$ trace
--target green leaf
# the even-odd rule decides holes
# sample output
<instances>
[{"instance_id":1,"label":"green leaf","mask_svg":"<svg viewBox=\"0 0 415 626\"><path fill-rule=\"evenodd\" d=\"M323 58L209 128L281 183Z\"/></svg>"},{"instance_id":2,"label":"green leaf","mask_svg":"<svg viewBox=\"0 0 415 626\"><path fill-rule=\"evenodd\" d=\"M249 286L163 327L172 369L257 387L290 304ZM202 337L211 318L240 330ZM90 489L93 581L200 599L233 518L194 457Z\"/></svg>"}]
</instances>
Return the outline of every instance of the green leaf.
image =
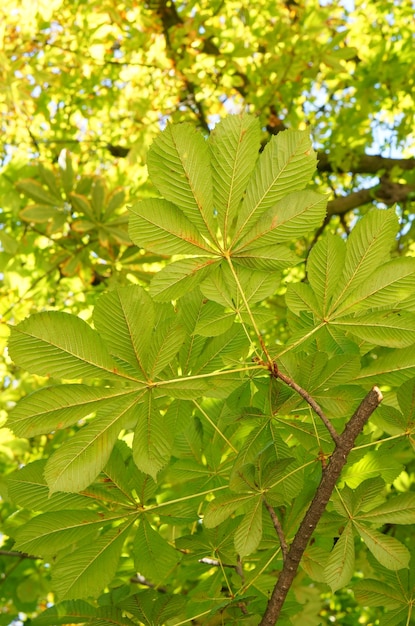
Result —
<instances>
[{"instance_id":1,"label":"green leaf","mask_svg":"<svg viewBox=\"0 0 415 626\"><path fill-rule=\"evenodd\" d=\"M297 256L288 248L282 245L266 245L231 255L233 260L237 264L250 268L262 270L272 270L277 271L291 267L301 262L301 259Z\"/></svg>"},{"instance_id":2,"label":"green leaf","mask_svg":"<svg viewBox=\"0 0 415 626\"><path fill-rule=\"evenodd\" d=\"M149 474L156 481L158 472L164 467L169 460L174 437L174 433L165 417L161 414L157 402L152 393L148 393L141 404L136 408L137 423L134 435L133 448L133 458L138 468L145 473Z\"/></svg>"},{"instance_id":3,"label":"green leaf","mask_svg":"<svg viewBox=\"0 0 415 626\"><path fill-rule=\"evenodd\" d=\"M406 606L406 601L399 586L395 588L383 581L366 579L364 580L359 580L353 587L354 594L360 603L364 605L379 607L383 607L388 610L397 608L403 604Z\"/></svg>"},{"instance_id":4,"label":"green leaf","mask_svg":"<svg viewBox=\"0 0 415 626\"><path fill-rule=\"evenodd\" d=\"M242 115L233 115L227 117L216 126L209 137L209 145L212 156L212 176L214 203L218 216L218 220L225 246L232 233L235 219L238 213L238 208L241 203L250 176L255 164L254 155L259 155L260 141L260 132L258 120L252 116Z\"/></svg>"},{"instance_id":5,"label":"green leaf","mask_svg":"<svg viewBox=\"0 0 415 626\"><path fill-rule=\"evenodd\" d=\"M387 482L393 482L401 472L403 468L402 464L392 455L387 451L382 448L374 452L368 452L359 460L354 464L350 458L350 462L345 468L342 476L345 481L352 489L358 487L363 481L380 475Z\"/></svg>"},{"instance_id":6,"label":"green leaf","mask_svg":"<svg viewBox=\"0 0 415 626\"><path fill-rule=\"evenodd\" d=\"M260 248L294 240L300 236L307 234L321 223L324 218L327 201L326 197L312 191L300 191L289 194L266 211L242 239L238 240L233 250L233 254L249 253L254 254L256 248Z\"/></svg>"},{"instance_id":7,"label":"green leaf","mask_svg":"<svg viewBox=\"0 0 415 626\"><path fill-rule=\"evenodd\" d=\"M38 182L32 179L24 179L16 182L16 187L18 191L22 193L26 196L42 204L56 206L62 202L60 197L57 198L48 191Z\"/></svg>"},{"instance_id":8,"label":"green leaf","mask_svg":"<svg viewBox=\"0 0 415 626\"><path fill-rule=\"evenodd\" d=\"M238 212L235 241L244 236L264 212L290 193L302 189L308 183L316 167L316 157L311 147L310 139L307 131L284 131L272 137L258 160L254 171L250 178L243 202Z\"/></svg>"},{"instance_id":9,"label":"green leaf","mask_svg":"<svg viewBox=\"0 0 415 626\"><path fill-rule=\"evenodd\" d=\"M148 154L147 162L150 178L158 190L166 199L179 207L196 228L200 234L212 242L216 241L216 227L213 211L213 199L209 149L206 141L193 125L185 123L177 125L169 125L154 141Z\"/></svg>"},{"instance_id":10,"label":"green leaf","mask_svg":"<svg viewBox=\"0 0 415 626\"><path fill-rule=\"evenodd\" d=\"M310 286L304 283L290 283L287 287L285 298L287 306L291 311L297 315L300 315L302 311L309 311L314 313L319 316L321 312L321 306L315 295L311 289Z\"/></svg>"},{"instance_id":11,"label":"green leaf","mask_svg":"<svg viewBox=\"0 0 415 626\"><path fill-rule=\"evenodd\" d=\"M241 325L234 325L227 333L207 340L204 350L195 361L192 370L193 374L209 373L223 368L225 361L229 364L229 361L236 362L241 356L245 355L249 347L248 339Z\"/></svg>"},{"instance_id":12,"label":"green leaf","mask_svg":"<svg viewBox=\"0 0 415 626\"><path fill-rule=\"evenodd\" d=\"M229 312L225 312L224 308L215 302L209 302L209 301L204 304L199 318L194 329L194 333L206 337L210 337L219 335L229 330L233 323L235 318L235 314L233 311Z\"/></svg>"},{"instance_id":13,"label":"green leaf","mask_svg":"<svg viewBox=\"0 0 415 626\"><path fill-rule=\"evenodd\" d=\"M157 254L167 255L178 254L201 255L211 254L213 250L205 241L194 224L189 220L177 206L163 199L152 198L144 200L130 207L129 233L132 240L135 244Z\"/></svg>"},{"instance_id":14,"label":"green leaf","mask_svg":"<svg viewBox=\"0 0 415 626\"><path fill-rule=\"evenodd\" d=\"M350 581L354 573L355 557L354 539L352 526L349 522L345 527L343 531L330 554L324 570L325 580L331 588L333 592L347 585Z\"/></svg>"},{"instance_id":15,"label":"green leaf","mask_svg":"<svg viewBox=\"0 0 415 626\"><path fill-rule=\"evenodd\" d=\"M398 402L403 414L407 417L408 421L414 419L415 415L415 378L403 384L397 391L397 396Z\"/></svg>"},{"instance_id":16,"label":"green leaf","mask_svg":"<svg viewBox=\"0 0 415 626\"><path fill-rule=\"evenodd\" d=\"M360 513L357 518L363 520L372 522L378 525L385 524L415 524L415 493L405 493L394 497L382 504L364 513Z\"/></svg>"},{"instance_id":17,"label":"green leaf","mask_svg":"<svg viewBox=\"0 0 415 626\"><path fill-rule=\"evenodd\" d=\"M380 345L388 347L401 348L407 347L415 343L415 314L404 311L381 311L374 313L363 313L339 317L329 320L330 325L349 332L366 341L376 345Z\"/></svg>"},{"instance_id":18,"label":"green leaf","mask_svg":"<svg viewBox=\"0 0 415 626\"><path fill-rule=\"evenodd\" d=\"M346 249L346 245L342 238L329 233L325 237L321 238L312 249L308 258L307 265L307 275L309 282L319 306L318 307L324 317L328 312L333 294L336 289L341 276L344 265L344 260Z\"/></svg>"},{"instance_id":19,"label":"green leaf","mask_svg":"<svg viewBox=\"0 0 415 626\"><path fill-rule=\"evenodd\" d=\"M371 308L390 307L398 308L400 303L413 293L415 280L415 259L407 257L394 259L379 266L360 287L351 293L349 297L338 307L337 314L342 313L350 309L363 310L367 310Z\"/></svg>"},{"instance_id":20,"label":"green leaf","mask_svg":"<svg viewBox=\"0 0 415 626\"><path fill-rule=\"evenodd\" d=\"M184 259L170 264L155 275L151 283L150 292L154 299L161 302L165 302L179 298L196 287L220 261L215 259L195 258L193 259Z\"/></svg>"},{"instance_id":21,"label":"green leaf","mask_svg":"<svg viewBox=\"0 0 415 626\"><path fill-rule=\"evenodd\" d=\"M164 583L168 578L181 559L180 553L176 550L155 530L151 526L145 519L142 519L135 536L134 543L134 552L135 566L138 572L156 584Z\"/></svg>"},{"instance_id":22,"label":"green leaf","mask_svg":"<svg viewBox=\"0 0 415 626\"><path fill-rule=\"evenodd\" d=\"M120 380L115 373L116 365L109 354L97 332L81 319L75 316L60 312L42 312L33 315L11 329L9 344L9 354L16 364L35 374L65 378L69 379L106 377Z\"/></svg>"},{"instance_id":23,"label":"green leaf","mask_svg":"<svg viewBox=\"0 0 415 626\"><path fill-rule=\"evenodd\" d=\"M111 606L104 606L98 607L92 606L82 600L69 601L59 602L30 621L33 626L56 626L80 623L81 624L89 624L92 626L135 626L135 623L123 615L121 609Z\"/></svg>"},{"instance_id":24,"label":"green leaf","mask_svg":"<svg viewBox=\"0 0 415 626\"><path fill-rule=\"evenodd\" d=\"M102 512L92 511L66 510L68 511L50 512L42 514L30 520L16 531L16 549L34 555L51 556L70 546L84 541L90 537L106 524L110 523L112 519L120 519L119 515L107 518Z\"/></svg>"},{"instance_id":25,"label":"green leaf","mask_svg":"<svg viewBox=\"0 0 415 626\"><path fill-rule=\"evenodd\" d=\"M383 534L365 525L364 526L354 521L354 526L372 554L385 568L392 570L397 570L408 567L410 559L410 554L407 548L401 542L394 538Z\"/></svg>"},{"instance_id":26,"label":"green leaf","mask_svg":"<svg viewBox=\"0 0 415 626\"><path fill-rule=\"evenodd\" d=\"M362 218L353 229L347 241L346 253L343 271L334 293L329 313L332 314L344 302L345 298L362 285L378 267L384 263L385 259L389 260L389 254L395 238L397 229L397 216L393 210L382 210L374 209Z\"/></svg>"},{"instance_id":27,"label":"green leaf","mask_svg":"<svg viewBox=\"0 0 415 626\"><path fill-rule=\"evenodd\" d=\"M356 378L356 382L371 383L378 384L380 380L386 385L398 385L415 376L415 350L411 345L410 347L398 350L387 352L376 359L366 367L362 369L360 373Z\"/></svg>"},{"instance_id":28,"label":"green leaf","mask_svg":"<svg viewBox=\"0 0 415 626\"><path fill-rule=\"evenodd\" d=\"M147 367L148 374L151 380L154 380L163 370L166 366L172 363L180 348L185 340L186 332L185 328L181 326L177 319L171 319L159 323L156 328L151 338L148 350Z\"/></svg>"},{"instance_id":29,"label":"green leaf","mask_svg":"<svg viewBox=\"0 0 415 626\"><path fill-rule=\"evenodd\" d=\"M262 537L262 507L263 505L261 493L255 497L255 499L247 505L244 516L235 533L234 539L236 551L242 558L252 553L257 549Z\"/></svg>"},{"instance_id":30,"label":"green leaf","mask_svg":"<svg viewBox=\"0 0 415 626\"><path fill-rule=\"evenodd\" d=\"M21 210L19 214L24 221L38 223L43 223L55 218L61 213L61 209L47 205L35 204L37 205L30 205Z\"/></svg>"},{"instance_id":31,"label":"green leaf","mask_svg":"<svg viewBox=\"0 0 415 626\"><path fill-rule=\"evenodd\" d=\"M76 551L68 554L61 558L53 568L52 577L53 588L60 599L80 599L88 597L97 597L111 580L115 574L123 545L128 535L131 525L129 523L102 534L99 538Z\"/></svg>"},{"instance_id":32,"label":"green leaf","mask_svg":"<svg viewBox=\"0 0 415 626\"><path fill-rule=\"evenodd\" d=\"M30 438L40 434L44 434L70 426L94 412L103 405L127 392L123 391L100 387L89 387L85 385L70 385L66 384L42 388L22 398L10 413L7 424L17 436Z\"/></svg>"},{"instance_id":33,"label":"green leaf","mask_svg":"<svg viewBox=\"0 0 415 626\"><path fill-rule=\"evenodd\" d=\"M32 462L8 476L7 481L9 497L19 506L34 511L58 511L64 509L80 509L84 510L88 507L89 501L88 497L76 494L63 493L61 492L50 495L48 486L44 477L44 472L46 461L41 460Z\"/></svg>"},{"instance_id":34,"label":"green leaf","mask_svg":"<svg viewBox=\"0 0 415 626\"><path fill-rule=\"evenodd\" d=\"M214 528L232 516L233 513L243 505L247 503L252 499L257 497L257 494L250 494L233 494L219 497L209 503L205 511L203 521L204 525L208 528Z\"/></svg>"},{"instance_id":35,"label":"green leaf","mask_svg":"<svg viewBox=\"0 0 415 626\"><path fill-rule=\"evenodd\" d=\"M138 397L133 397L127 402L123 398L109 405L103 410L99 411L97 417L81 429L54 452L48 461L45 470L45 475L51 494L57 491L76 492L81 491L93 482L107 462L120 432L129 417L130 410L134 408Z\"/></svg>"},{"instance_id":36,"label":"green leaf","mask_svg":"<svg viewBox=\"0 0 415 626\"><path fill-rule=\"evenodd\" d=\"M148 352L155 321L154 305L149 295L138 284L126 287L119 287L101 296L95 305L93 318L95 326L108 347L111 354L119 360L130 365L146 379L147 371Z\"/></svg>"}]
</instances>

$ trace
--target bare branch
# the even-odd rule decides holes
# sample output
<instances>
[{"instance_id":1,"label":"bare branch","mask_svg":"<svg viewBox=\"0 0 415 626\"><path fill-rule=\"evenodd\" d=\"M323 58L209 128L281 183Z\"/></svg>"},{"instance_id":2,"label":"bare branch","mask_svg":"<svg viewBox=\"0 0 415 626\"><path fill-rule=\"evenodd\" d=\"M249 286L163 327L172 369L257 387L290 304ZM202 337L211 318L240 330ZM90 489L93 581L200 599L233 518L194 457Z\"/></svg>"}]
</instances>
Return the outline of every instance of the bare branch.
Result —
<instances>
[{"instance_id":1,"label":"bare branch","mask_svg":"<svg viewBox=\"0 0 415 626\"><path fill-rule=\"evenodd\" d=\"M318 170L321 172L326 172L330 173L343 172L367 174L375 174L383 170L389 171L394 168L398 168L402 170L411 170L415 169L415 158L401 159L388 158L377 155L371 155L363 154L353 163L348 163L344 169L340 166L334 167L330 161L330 154L318 152Z\"/></svg>"},{"instance_id":2,"label":"bare branch","mask_svg":"<svg viewBox=\"0 0 415 626\"><path fill-rule=\"evenodd\" d=\"M281 524L272 506L267 502L265 498L262 499L270 515L272 521L280 542L281 550L283 558L284 563L286 559L288 554L288 547L283 529Z\"/></svg>"}]
</instances>

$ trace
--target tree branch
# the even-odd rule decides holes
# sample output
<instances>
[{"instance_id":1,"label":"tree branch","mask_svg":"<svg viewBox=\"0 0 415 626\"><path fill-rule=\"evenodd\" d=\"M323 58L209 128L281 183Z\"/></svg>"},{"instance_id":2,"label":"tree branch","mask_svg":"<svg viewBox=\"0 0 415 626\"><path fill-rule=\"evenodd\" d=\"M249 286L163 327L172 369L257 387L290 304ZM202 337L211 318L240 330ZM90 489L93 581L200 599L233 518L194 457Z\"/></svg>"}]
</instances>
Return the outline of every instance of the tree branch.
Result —
<instances>
[{"instance_id":1,"label":"tree branch","mask_svg":"<svg viewBox=\"0 0 415 626\"><path fill-rule=\"evenodd\" d=\"M288 547L283 529L281 524L272 506L267 502L265 498L263 498L263 502L269 513L275 530L278 536L280 543L283 560L285 563L288 553Z\"/></svg>"},{"instance_id":2,"label":"tree branch","mask_svg":"<svg viewBox=\"0 0 415 626\"><path fill-rule=\"evenodd\" d=\"M265 612L259 626L274 626L279 616L285 600L294 579L303 554L314 531L326 507L338 479L357 438L370 416L384 398L376 385L365 397L347 424L341 435L327 466L323 470L320 484L295 536Z\"/></svg>"},{"instance_id":3,"label":"tree branch","mask_svg":"<svg viewBox=\"0 0 415 626\"><path fill-rule=\"evenodd\" d=\"M321 172L335 173L340 172L367 174L375 174L381 171L389 171L393 168L398 168L402 170L411 170L415 169L415 158L400 159L388 158L377 155L371 155L363 154L353 163L348 163L346 168L339 166L333 166L330 161L330 154L322 152L318 152L318 170Z\"/></svg>"},{"instance_id":4,"label":"tree branch","mask_svg":"<svg viewBox=\"0 0 415 626\"><path fill-rule=\"evenodd\" d=\"M404 184L391 181L388 176L382 176L379 184L367 189L362 189L345 196L338 197L328 202L327 207L327 213L329 216L334 215L342 215L358 207L376 200L380 201L387 205L391 205L408 200L410 194L415 193L415 185Z\"/></svg>"}]
</instances>

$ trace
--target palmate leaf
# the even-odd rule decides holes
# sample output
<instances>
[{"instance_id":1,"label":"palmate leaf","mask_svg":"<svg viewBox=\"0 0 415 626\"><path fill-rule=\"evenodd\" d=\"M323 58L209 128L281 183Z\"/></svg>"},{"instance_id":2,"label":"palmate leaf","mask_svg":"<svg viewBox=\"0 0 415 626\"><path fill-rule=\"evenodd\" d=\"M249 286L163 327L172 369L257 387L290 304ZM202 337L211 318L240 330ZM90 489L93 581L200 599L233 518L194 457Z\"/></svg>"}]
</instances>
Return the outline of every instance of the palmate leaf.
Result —
<instances>
[{"instance_id":1,"label":"palmate leaf","mask_svg":"<svg viewBox=\"0 0 415 626\"><path fill-rule=\"evenodd\" d=\"M139 394L128 398L128 402L123 398L101 410L93 421L82 428L53 453L46 465L45 476L51 493L58 491L77 492L83 490L96 478L107 462L121 430L130 418L130 414L141 397L142 391Z\"/></svg>"},{"instance_id":2,"label":"palmate leaf","mask_svg":"<svg viewBox=\"0 0 415 626\"><path fill-rule=\"evenodd\" d=\"M398 225L396 213L391 210L375 210L370 212L356 224L348 240L343 271L334 293L329 313L331 315L348 296L362 285L374 271L388 259L396 234Z\"/></svg>"},{"instance_id":3,"label":"palmate leaf","mask_svg":"<svg viewBox=\"0 0 415 626\"><path fill-rule=\"evenodd\" d=\"M174 549L157 531L153 529L146 519L142 519L136 533L134 541L134 550L135 566L138 572L143 575L156 584L164 583L172 571L177 565L181 559L181 555L179 551Z\"/></svg>"},{"instance_id":4,"label":"palmate leaf","mask_svg":"<svg viewBox=\"0 0 415 626\"><path fill-rule=\"evenodd\" d=\"M340 279L344 265L344 259L346 251L346 243L339 237L329 233L320 239L312 249L309 256L307 264L307 276L319 309L312 308L311 310L319 310L324 316L328 312L331 299Z\"/></svg>"},{"instance_id":5,"label":"palmate leaf","mask_svg":"<svg viewBox=\"0 0 415 626\"><path fill-rule=\"evenodd\" d=\"M252 553L257 549L262 537L262 511L263 505L262 496L260 493L247 507L244 517L235 532L234 540L235 544L235 548L237 552L242 558Z\"/></svg>"},{"instance_id":6,"label":"palmate leaf","mask_svg":"<svg viewBox=\"0 0 415 626\"><path fill-rule=\"evenodd\" d=\"M347 331L368 342L378 345L395 348L402 348L407 347L415 343L415 314L404 311L401 312L388 310L371 313L364 313L346 316L336 317L330 320L330 324L345 331Z\"/></svg>"},{"instance_id":7,"label":"palmate leaf","mask_svg":"<svg viewBox=\"0 0 415 626\"><path fill-rule=\"evenodd\" d=\"M376 530L366 525L360 524L355 520L353 523L355 528L374 557L386 568L392 570L397 570L409 567L410 554L407 548L399 541L393 537L383 534Z\"/></svg>"},{"instance_id":8,"label":"palmate leaf","mask_svg":"<svg viewBox=\"0 0 415 626\"><path fill-rule=\"evenodd\" d=\"M103 606L99 607L93 606L82 600L70 600L59 602L36 617L30 622L35 626L58 626L78 623L93 626L135 626L137 623L124 616L124 612L120 609L112 606Z\"/></svg>"},{"instance_id":9,"label":"palmate leaf","mask_svg":"<svg viewBox=\"0 0 415 626\"><path fill-rule=\"evenodd\" d=\"M129 223L130 236L133 242L157 254L161 253L165 255L180 254L193 254L210 255L213 251L200 234L197 228L177 206L165 200L152 198L141 201L130 208L131 213Z\"/></svg>"},{"instance_id":10,"label":"palmate leaf","mask_svg":"<svg viewBox=\"0 0 415 626\"><path fill-rule=\"evenodd\" d=\"M333 592L343 587L348 584L352 577L354 572L355 556L354 539L352 526L349 522L345 527L343 531L331 552L325 567L324 574L325 581L331 588Z\"/></svg>"},{"instance_id":11,"label":"palmate leaf","mask_svg":"<svg viewBox=\"0 0 415 626\"><path fill-rule=\"evenodd\" d=\"M389 351L380 356L366 367L362 369L360 373L354 380L358 383L364 383L377 384L381 379L383 384L390 385L399 385L411 378L415 377L415 350L412 346L398 350Z\"/></svg>"},{"instance_id":12,"label":"palmate leaf","mask_svg":"<svg viewBox=\"0 0 415 626\"><path fill-rule=\"evenodd\" d=\"M354 592L359 602L366 606L384 607L387 609L395 609L402 605L406 607L407 603L405 597L402 593L402 589L400 585L394 587L388 584L384 581L366 579L364 580L359 580L353 587Z\"/></svg>"},{"instance_id":13,"label":"palmate leaf","mask_svg":"<svg viewBox=\"0 0 415 626\"><path fill-rule=\"evenodd\" d=\"M53 568L52 577L53 588L60 599L80 599L88 597L97 597L111 580L115 574L123 545L131 528L131 522L103 533L96 541L81 546L78 550L71 552L60 558Z\"/></svg>"},{"instance_id":14,"label":"palmate leaf","mask_svg":"<svg viewBox=\"0 0 415 626\"><path fill-rule=\"evenodd\" d=\"M305 131L284 131L271 138L259 160L248 184L245 197L238 214L236 230L233 240L240 239L246 233L265 211L274 205L282 198L290 193L303 188L309 181L316 167L316 156L312 149L309 134Z\"/></svg>"},{"instance_id":15,"label":"palmate leaf","mask_svg":"<svg viewBox=\"0 0 415 626\"><path fill-rule=\"evenodd\" d=\"M91 387L80 384L58 385L38 390L21 399L14 409L9 413L8 425L18 437L33 437L40 434L46 434L56 430L65 428L79 421L97 410L104 405L110 404L112 400L116 400L125 395L127 391L117 388Z\"/></svg>"},{"instance_id":16,"label":"palmate leaf","mask_svg":"<svg viewBox=\"0 0 415 626\"><path fill-rule=\"evenodd\" d=\"M201 257L185 259L172 263L156 274L151 284L150 293L156 301L163 302L167 302L182 296L196 287L220 261L213 259Z\"/></svg>"},{"instance_id":17,"label":"palmate leaf","mask_svg":"<svg viewBox=\"0 0 415 626\"><path fill-rule=\"evenodd\" d=\"M179 207L195 226L200 234L212 242L216 241L216 227L213 210L213 199L209 149L206 141L193 125L185 123L177 125L168 125L164 132L157 136L150 149L147 158L147 162L150 178L158 190L164 197Z\"/></svg>"},{"instance_id":18,"label":"palmate leaf","mask_svg":"<svg viewBox=\"0 0 415 626\"><path fill-rule=\"evenodd\" d=\"M120 520L120 515L107 516L100 512L88 510L67 510L56 512L48 512L31 519L17 530L15 549L30 554L45 556L52 556L71 545L82 542L96 534L104 525L110 524L112 520Z\"/></svg>"},{"instance_id":19,"label":"palmate leaf","mask_svg":"<svg viewBox=\"0 0 415 626\"><path fill-rule=\"evenodd\" d=\"M118 375L116 365L97 333L83 320L75 316L60 312L42 312L33 315L11 329L11 333L9 341L9 353L14 362L31 373L68 379L105 377L114 380L123 380Z\"/></svg>"},{"instance_id":20,"label":"palmate leaf","mask_svg":"<svg viewBox=\"0 0 415 626\"><path fill-rule=\"evenodd\" d=\"M140 470L150 475L156 480L158 472L164 467L170 458L171 450L174 437L174 424L169 424L169 420L160 413L160 408L154 395L150 392L145 395L144 401L137 407L136 415L137 417L137 423L134 435L133 450L133 456L135 463Z\"/></svg>"},{"instance_id":21,"label":"palmate leaf","mask_svg":"<svg viewBox=\"0 0 415 626\"><path fill-rule=\"evenodd\" d=\"M259 156L260 140L260 130L256 118L243 115L227 116L221 123L216 125L209 138L209 145L212 156L212 176L214 203L225 246L235 226L234 222L250 176L256 161L255 156Z\"/></svg>"},{"instance_id":22,"label":"palmate leaf","mask_svg":"<svg viewBox=\"0 0 415 626\"><path fill-rule=\"evenodd\" d=\"M386 502L366 512L359 514L355 519L363 520L374 523L377 525L388 524L415 524L415 493L404 493L392 498Z\"/></svg>"}]
</instances>

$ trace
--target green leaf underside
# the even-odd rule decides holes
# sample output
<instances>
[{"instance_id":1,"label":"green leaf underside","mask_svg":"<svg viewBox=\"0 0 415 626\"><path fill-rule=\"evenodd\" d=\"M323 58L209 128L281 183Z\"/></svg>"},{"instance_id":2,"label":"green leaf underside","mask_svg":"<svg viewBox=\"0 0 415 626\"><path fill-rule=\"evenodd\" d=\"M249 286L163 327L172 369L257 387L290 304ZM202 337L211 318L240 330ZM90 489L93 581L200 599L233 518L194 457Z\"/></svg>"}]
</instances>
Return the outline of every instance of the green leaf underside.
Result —
<instances>
[{"instance_id":1,"label":"green leaf underside","mask_svg":"<svg viewBox=\"0 0 415 626\"><path fill-rule=\"evenodd\" d=\"M214 242L216 238L216 227L213 214L213 200L209 149L206 141L193 125L189 124L168 125L166 130L157 137L153 143L148 154L147 163L151 180L165 199L178 206L194 225L202 236Z\"/></svg>"},{"instance_id":2,"label":"green leaf underside","mask_svg":"<svg viewBox=\"0 0 415 626\"><path fill-rule=\"evenodd\" d=\"M156 401L152 394L148 393L145 397L143 402L137 408L137 424L134 435L133 450L133 456L135 463L140 470L150 475L156 480L158 472L164 467L170 458L171 449L173 441L173 433L167 420L161 413Z\"/></svg>"},{"instance_id":3,"label":"green leaf underside","mask_svg":"<svg viewBox=\"0 0 415 626\"><path fill-rule=\"evenodd\" d=\"M245 115L239 116L234 115L226 118L214 128L209 138L209 145L212 156L212 177L214 204L217 211L219 224L225 245L232 234L234 227L234 221L238 214L238 209L241 202L250 176L255 164L254 155L259 155L260 141L260 130L256 119Z\"/></svg>"},{"instance_id":4,"label":"green leaf underside","mask_svg":"<svg viewBox=\"0 0 415 626\"><path fill-rule=\"evenodd\" d=\"M60 599L79 599L98 596L113 577L116 571L122 548L130 529L130 523L110 530L94 541L82 547L76 554L70 553L62 557L55 565L52 578L55 591Z\"/></svg>"},{"instance_id":5,"label":"green leaf underside","mask_svg":"<svg viewBox=\"0 0 415 626\"><path fill-rule=\"evenodd\" d=\"M382 345L387 347L404 348L415 343L415 314L404 311L401 312L391 311L353 315L341 317L336 317L330 320L330 325L352 333L358 337L376 345Z\"/></svg>"},{"instance_id":6,"label":"green leaf underside","mask_svg":"<svg viewBox=\"0 0 415 626\"><path fill-rule=\"evenodd\" d=\"M351 579L354 573L355 557L354 538L351 523L347 524L331 552L325 567L324 574L325 580L333 592L347 585Z\"/></svg>"},{"instance_id":7,"label":"green leaf underside","mask_svg":"<svg viewBox=\"0 0 415 626\"><path fill-rule=\"evenodd\" d=\"M354 526L375 558L386 568L392 570L397 570L409 567L410 555L408 550L403 544L393 537L388 536L366 526L354 522Z\"/></svg>"},{"instance_id":8,"label":"green leaf underside","mask_svg":"<svg viewBox=\"0 0 415 626\"><path fill-rule=\"evenodd\" d=\"M195 255L193 254L211 255L214 251L200 235L196 227L174 204L162 199L147 199L130 207L131 214L129 231L131 239L139 246L146 248L148 251L163 255L184 254Z\"/></svg>"},{"instance_id":9,"label":"green leaf underside","mask_svg":"<svg viewBox=\"0 0 415 626\"><path fill-rule=\"evenodd\" d=\"M213 259L196 258L194 259L184 259L170 264L157 273L151 282L150 293L156 301L166 302L178 298L182 296L196 287L220 261Z\"/></svg>"},{"instance_id":10,"label":"green leaf underside","mask_svg":"<svg viewBox=\"0 0 415 626\"><path fill-rule=\"evenodd\" d=\"M309 181L316 166L316 157L311 148L310 139L306 131L296 131L292 132L281 132L269 141L256 165L248 184L245 197L238 213L236 232L233 240L241 239L251 227L252 223L256 222L265 211L274 205L282 198L290 193L303 188Z\"/></svg>"},{"instance_id":11,"label":"green leaf underside","mask_svg":"<svg viewBox=\"0 0 415 626\"><path fill-rule=\"evenodd\" d=\"M391 210L372 210L362 219L354 227L347 242L346 252L343 270L334 293L329 313L334 312L350 294L368 279L371 274L389 258L390 251L393 244L397 229L397 215Z\"/></svg>"},{"instance_id":12,"label":"green leaf underside","mask_svg":"<svg viewBox=\"0 0 415 626\"><path fill-rule=\"evenodd\" d=\"M97 334L88 324L78 317L60 312L42 312L33 315L11 329L9 348L11 358L20 366L35 374L69 379L86 378L96 378L104 376L109 379L121 380L116 373L116 365Z\"/></svg>"},{"instance_id":13,"label":"green leaf underside","mask_svg":"<svg viewBox=\"0 0 415 626\"><path fill-rule=\"evenodd\" d=\"M180 560L180 553L177 551L155 530L151 526L144 518L138 527L134 542L135 565L138 572L158 584L165 582L172 571Z\"/></svg>"},{"instance_id":14,"label":"green leaf underside","mask_svg":"<svg viewBox=\"0 0 415 626\"><path fill-rule=\"evenodd\" d=\"M84 385L68 384L43 388L23 398L16 406L10 414L8 424L16 435L22 437L32 437L67 427L86 417L100 408L131 393L124 390L99 387L91 387Z\"/></svg>"},{"instance_id":15,"label":"green leaf underside","mask_svg":"<svg viewBox=\"0 0 415 626\"><path fill-rule=\"evenodd\" d=\"M262 510L263 504L261 495L258 495L252 503L250 503L245 515L235 533L234 542L237 553L242 557L252 553L257 549L262 537Z\"/></svg>"},{"instance_id":16,"label":"green leaf underside","mask_svg":"<svg viewBox=\"0 0 415 626\"><path fill-rule=\"evenodd\" d=\"M99 412L96 418L87 425L83 427L52 454L46 465L45 476L51 493L58 491L75 492L84 490L96 478L107 462L120 431L129 417L130 412L134 407L141 395L129 399L128 403L123 399Z\"/></svg>"}]
</instances>

